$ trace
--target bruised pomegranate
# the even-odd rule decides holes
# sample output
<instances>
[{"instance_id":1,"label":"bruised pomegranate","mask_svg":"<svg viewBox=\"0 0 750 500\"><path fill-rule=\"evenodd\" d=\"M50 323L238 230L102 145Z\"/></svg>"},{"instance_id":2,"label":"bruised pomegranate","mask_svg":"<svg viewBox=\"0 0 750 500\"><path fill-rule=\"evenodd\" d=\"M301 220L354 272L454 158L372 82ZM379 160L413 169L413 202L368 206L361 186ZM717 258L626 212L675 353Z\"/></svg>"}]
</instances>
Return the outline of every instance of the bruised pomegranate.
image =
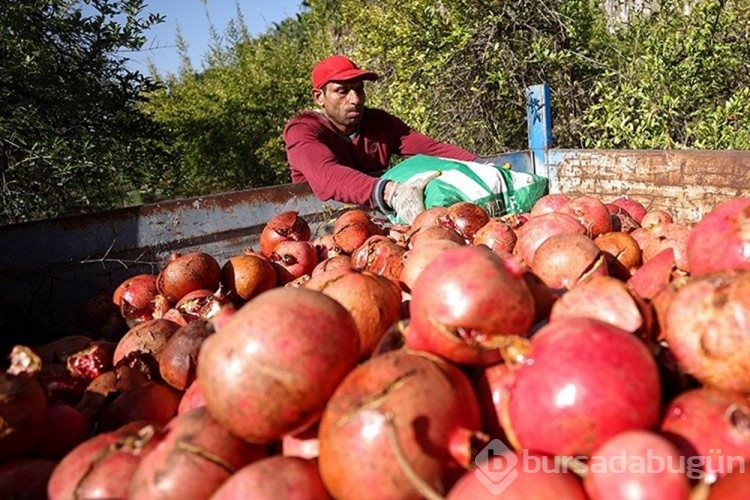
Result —
<instances>
[{"instance_id":1,"label":"bruised pomegranate","mask_svg":"<svg viewBox=\"0 0 750 500\"><path fill-rule=\"evenodd\" d=\"M697 275L720 271L743 270L750 270L750 202L750 197L743 197L721 203L695 225L689 234L686 251L691 273Z\"/></svg>"},{"instance_id":2,"label":"bruised pomegranate","mask_svg":"<svg viewBox=\"0 0 750 500\"><path fill-rule=\"evenodd\" d=\"M623 195L613 199L610 203L620 207L626 211L636 222L640 224L647 210L641 202L627 195Z\"/></svg>"},{"instance_id":3,"label":"bruised pomegranate","mask_svg":"<svg viewBox=\"0 0 750 500\"><path fill-rule=\"evenodd\" d=\"M311 237L311 231L308 223L295 211L287 211L276 215L268 220L261 233L259 241L261 253L265 256L270 256L277 245L283 241L309 241Z\"/></svg>"},{"instance_id":4,"label":"bruised pomegranate","mask_svg":"<svg viewBox=\"0 0 750 500\"><path fill-rule=\"evenodd\" d=\"M407 242L408 247L412 249L418 248L424 242L429 243L435 240L446 240L454 242L462 246L466 244L465 239L455 230L445 226L439 225L434 225L432 226L426 226L416 229L411 233Z\"/></svg>"},{"instance_id":5,"label":"bruised pomegranate","mask_svg":"<svg viewBox=\"0 0 750 500\"><path fill-rule=\"evenodd\" d=\"M319 262L313 270L310 277L316 276L318 274L331 270L344 267L345 268L352 268L351 257L347 255L342 255L340 254L326 259Z\"/></svg>"},{"instance_id":6,"label":"bruised pomegranate","mask_svg":"<svg viewBox=\"0 0 750 500\"><path fill-rule=\"evenodd\" d=\"M674 253L676 267L686 273L690 271L689 262L687 258L687 241L690 230L687 226L675 223L663 223L650 228L652 235L643 248L643 260L646 262L666 248L672 248Z\"/></svg>"},{"instance_id":7,"label":"bruised pomegranate","mask_svg":"<svg viewBox=\"0 0 750 500\"><path fill-rule=\"evenodd\" d=\"M353 267L359 269L366 270L385 277L398 284L403 265L402 257L405 252L405 248L396 244L392 239L382 235L374 235L367 239L363 245L353 251L351 255L351 262Z\"/></svg>"},{"instance_id":8,"label":"bruised pomegranate","mask_svg":"<svg viewBox=\"0 0 750 500\"><path fill-rule=\"evenodd\" d=\"M164 384L153 381L148 381L120 393L104 410L100 419L100 430L106 432L115 430L129 423L144 420L163 425L176 415L181 397L180 392Z\"/></svg>"},{"instance_id":9,"label":"bruised pomegranate","mask_svg":"<svg viewBox=\"0 0 750 500\"><path fill-rule=\"evenodd\" d=\"M258 255L238 255L230 258L222 267L221 282L226 288L230 299L236 302L245 302L257 295L276 286L277 282L277 277L275 269L268 260Z\"/></svg>"},{"instance_id":10,"label":"bruised pomegranate","mask_svg":"<svg viewBox=\"0 0 750 500\"><path fill-rule=\"evenodd\" d=\"M596 197L583 195L572 199L567 203L558 209L558 212L567 214L573 217L581 223L584 227L588 236L594 238L602 234L612 231L612 222L609 211L605 204Z\"/></svg>"},{"instance_id":11,"label":"bruised pomegranate","mask_svg":"<svg viewBox=\"0 0 750 500\"><path fill-rule=\"evenodd\" d=\"M438 219L440 224L454 230L469 244L473 241L476 233L479 229L489 222L490 217L487 211L478 205L470 202L459 202L449 206L445 214Z\"/></svg>"},{"instance_id":12,"label":"bruised pomegranate","mask_svg":"<svg viewBox=\"0 0 750 500\"><path fill-rule=\"evenodd\" d=\"M310 275L318 262L316 250L309 241L293 241L289 240L278 243L268 258L276 273L277 277L277 284L284 285L302 277L306 275Z\"/></svg>"},{"instance_id":13,"label":"bruised pomegranate","mask_svg":"<svg viewBox=\"0 0 750 500\"><path fill-rule=\"evenodd\" d=\"M340 247L336 243L332 234L322 234L312 240L313 247L315 248L318 255L318 261L320 262L333 257L340 255L342 251Z\"/></svg>"},{"instance_id":14,"label":"bruised pomegranate","mask_svg":"<svg viewBox=\"0 0 750 500\"><path fill-rule=\"evenodd\" d=\"M638 269L642 264L642 251L637 242L633 237L626 233L613 231L599 236L593 240L596 246L602 251L606 261L608 270L610 275L623 281L627 281Z\"/></svg>"},{"instance_id":15,"label":"bruised pomegranate","mask_svg":"<svg viewBox=\"0 0 750 500\"><path fill-rule=\"evenodd\" d=\"M684 370L707 386L743 393L750 393L750 304L750 270L731 273L719 273L704 275L695 278L677 290L668 309L664 326L666 339L675 357Z\"/></svg>"},{"instance_id":16,"label":"bruised pomegranate","mask_svg":"<svg viewBox=\"0 0 750 500\"><path fill-rule=\"evenodd\" d=\"M480 411L469 380L458 368L439 358L422 353L399 350L390 352L371 358L353 370L340 384L327 405L320 422L318 463L325 487L336 499L420 498L399 460L405 460L416 475L429 484L441 484L447 488L459 472L470 463L473 455L471 450L472 440L485 438L476 432L480 429Z\"/></svg>"},{"instance_id":17,"label":"bruised pomegranate","mask_svg":"<svg viewBox=\"0 0 750 500\"><path fill-rule=\"evenodd\" d=\"M509 335L527 335L535 318L534 299L523 277L526 269L510 260L504 260L485 246L469 246L447 250L433 260L420 274L411 291L410 316L411 320L406 345L413 349L425 350L462 364L482 364L499 359L496 342Z\"/></svg>"},{"instance_id":18,"label":"bruised pomegranate","mask_svg":"<svg viewBox=\"0 0 750 500\"><path fill-rule=\"evenodd\" d=\"M545 325L528 341L522 341L505 355L512 359L514 379L509 388L506 405L502 415L502 424L508 438L517 450L531 449L554 455L589 456L608 439L626 430L647 430L656 427L660 415L661 389L657 364L646 345L632 334L600 320L584 318L566 318Z\"/></svg>"},{"instance_id":19,"label":"bruised pomegranate","mask_svg":"<svg viewBox=\"0 0 750 500\"><path fill-rule=\"evenodd\" d=\"M159 353L173 333L181 326L176 323L165 319L155 319L139 324L128 331L118 343L115 349L112 359L112 364L117 365L129 355L134 352L138 352L143 353L149 363L156 365Z\"/></svg>"},{"instance_id":20,"label":"bruised pomegranate","mask_svg":"<svg viewBox=\"0 0 750 500\"><path fill-rule=\"evenodd\" d=\"M49 500L59 500L75 498L127 498L130 481L135 470L141 459L149 453L161 438L158 426L147 424L138 426L137 430L126 430L101 433L83 442L64 457L55 467L47 487L47 492Z\"/></svg>"},{"instance_id":21,"label":"bruised pomegranate","mask_svg":"<svg viewBox=\"0 0 750 500\"><path fill-rule=\"evenodd\" d=\"M374 223L368 213L362 210L357 209L353 209L345 212L339 216L334 224L333 233L334 241L341 249L343 253L350 255L354 250L362 245L370 236L383 233L379 226Z\"/></svg>"},{"instance_id":22,"label":"bruised pomegranate","mask_svg":"<svg viewBox=\"0 0 750 500\"><path fill-rule=\"evenodd\" d=\"M212 256L204 252L197 251L181 255L175 253L157 276L156 284L159 292L171 303L175 303L188 293L197 290L204 289L217 290L221 277L221 268L216 259Z\"/></svg>"},{"instance_id":23,"label":"bruised pomegranate","mask_svg":"<svg viewBox=\"0 0 750 500\"><path fill-rule=\"evenodd\" d=\"M236 471L246 465L267 455L266 446L250 444L231 434L214 419L205 407L199 407L175 417L164 428L164 438L141 461L133 474L127 497L134 500L160 498L208 498Z\"/></svg>"},{"instance_id":24,"label":"bruised pomegranate","mask_svg":"<svg viewBox=\"0 0 750 500\"><path fill-rule=\"evenodd\" d=\"M491 219L475 233L472 245L482 245L486 246L495 252L501 254L512 252L517 240L517 236L509 224L498 219Z\"/></svg>"},{"instance_id":25,"label":"bruised pomegranate","mask_svg":"<svg viewBox=\"0 0 750 500\"><path fill-rule=\"evenodd\" d=\"M401 318L401 291L391 280L369 271L350 268L339 268L318 275L310 279L304 286L309 289L319 291L335 299L348 310L355 322L360 339L361 357L365 358L370 355L388 328L396 321Z\"/></svg>"},{"instance_id":26,"label":"bruised pomegranate","mask_svg":"<svg viewBox=\"0 0 750 500\"><path fill-rule=\"evenodd\" d=\"M581 317L599 319L645 339L649 339L653 337L654 323L653 312L645 300L632 291L626 284L610 276L602 275L593 277L561 295L552 307L549 319L551 323L562 318L570 318Z\"/></svg>"},{"instance_id":27,"label":"bruised pomegranate","mask_svg":"<svg viewBox=\"0 0 750 500\"><path fill-rule=\"evenodd\" d=\"M641 226L646 229L649 229L662 224L674 222L673 215L667 210L658 208L654 208L647 211L644 215L641 221Z\"/></svg>"},{"instance_id":28,"label":"bruised pomegranate","mask_svg":"<svg viewBox=\"0 0 750 500\"><path fill-rule=\"evenodd\" d=\"M183 391L195 380L195 374L198 355L203 341L210 335L214 333L214 329L209 321L204 319L200 319L191 322L175 331L170 337L158 355L159 371L162 379L174 388Z\"/></svg>"},{"instance_id":29,"label":"bruised pomegranate","mask_svg":"<svg viewBox=\"0 0 750 500\"><path fill-rule=\"evenodd\" d=\"M144 273L133 276L127 279L118 285L113 294L112 300L119 309L121 314L126 320L131 327L137 323L144 320L152 319L155 306L155 300L159 292L156 285L157 275Z\"/></svg>"},{"instance_id":30,"label":"bruised pomegranate","mask_svg":"<svg viewBox=\"0 0 750 500\"><path fill-rule=\"evenodd\" d=\"M276 441L286 434L304 429L316 421L337 385L356 364L361 352L357 327L350 313L337 301L321 292L303 288L276 288L259 295L239 309L219 331L206 339L201 348L198 360L198 379L209 409L214 417L232 433L248 441L260 443Z\"/></svg>"},{"instance_id":31,"label":"bruised pomegranate","mask_svg":"<svg viewBox=\"0 0 750 500\"><path fill-rule=\"evenodd\" d=\"M552 235L539 245L530 266L531 270L552 289L562 291L571 289L583 282L596 276L608 275L608 269L605 256L590 237L582 234L572 233Z\"/></svg>"},{"instance_id":32,"label":"bruised pomegranate","mask_svg":"<svg viewBox=\"0 0 750 500\"><path fill-rule=\"evenodd\" d=\"M674 250L669 246L647 261L628 279L627 283L643 298L649 300L658 294L661 289L675 279L677 269L674 257Z\"/></svg>"}]
</instances>

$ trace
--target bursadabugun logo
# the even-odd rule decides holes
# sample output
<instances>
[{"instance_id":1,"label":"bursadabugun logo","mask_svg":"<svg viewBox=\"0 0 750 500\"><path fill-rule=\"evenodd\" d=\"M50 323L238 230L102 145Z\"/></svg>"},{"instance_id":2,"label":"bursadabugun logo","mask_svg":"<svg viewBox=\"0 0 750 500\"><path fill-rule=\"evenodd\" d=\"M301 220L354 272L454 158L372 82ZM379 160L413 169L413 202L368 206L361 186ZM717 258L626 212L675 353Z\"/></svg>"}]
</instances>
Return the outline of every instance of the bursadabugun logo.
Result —
<instances>
[{"instance_id":1,"label":"bursadabugun logo","mask_svg":"<svg viewBox=\"0 0 750 500\"><path fill-rule=\"evenodd\" d=\"M745 460L741 456L723 456L720 449L711 449L708 456L666 456L655 455L651 449L647 449L645 454L629 455L624 448L619 453L606 456L583 456L557 457L534 453L530 454L527 450L516 453L511 450L499 439L493 439L475 458L475 477L494 495L501 495L519 475L519 471L523 473L532 473L574 472L578 474L597 473L645 474L668 472L678 474L684 474L691 479L709 479L712 483L718 475L733 472L745 472Z\"/></svg>"},{"instance_id":2,"label":"bursadabugun logo","mask_svg":"<svg viewBox=\"0 0 750 500\"><path fill-rule=\"evenodd\" d=\"M479 452L475 458L476 469L474 473L478 480L494 495L500 495L518 476L518 469L517 471L518 460L517 456L499 439L493 439L485 448Z\"/></svg>"}]
</instances>

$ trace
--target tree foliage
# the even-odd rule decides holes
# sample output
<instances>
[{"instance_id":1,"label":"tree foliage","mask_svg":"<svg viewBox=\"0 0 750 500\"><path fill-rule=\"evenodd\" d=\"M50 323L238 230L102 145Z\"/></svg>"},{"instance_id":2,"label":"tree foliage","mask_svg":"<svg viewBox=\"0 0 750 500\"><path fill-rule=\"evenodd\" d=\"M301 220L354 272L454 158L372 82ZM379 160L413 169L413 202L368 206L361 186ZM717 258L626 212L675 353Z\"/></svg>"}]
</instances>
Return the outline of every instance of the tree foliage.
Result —
<instances>
[{"instance_id":1,"label":"tree foliage","mask_svg":"<svg viewBox=\"0 0 750 500\"><path fill-rule=\"evenodd\" d=\"M197 70L187 57L187 41L177 38L184 63L178 74L144 76L126 69L116 50L140 48L149 26L161 18L142 15L144 4L138 0L88 0L100 14L83 15L70 0L32 0L0 6L0 122L3 220L22 220L38 215L79 211L176 196L189 196L289 182L281 133L288 118L312 105L309 75L316 60L333 53L344 53L382 78L367 85L368 104L389 110L421 131L484 155L526 148L526 89L544 81L551 87L555 140L558 147L617 148L747 148L750 135L750 74L744 69L750 65L750 0L619 2L629 10L627 17L605 11L605 2L582 0L305 0L300 12L255 37L249 34L239 7L235 19L222 31L213 27L214 42ZM632 10L635 5L647 6L642 13Z\"/></svg>"},{"instance_id":2,"label":"tree foliage","mask_svg":"<svg viewBox=\"0 0 750 500\"><path fill-rule=\"evenodd\" d=\"M155 88L151 78L126 68L126 59L118 51L139 49L146 41L144 33L152 25L161 21L159 15L143 15L143 0L89 0L85 5L68 0L26 0L22 2L3 2L0 8L0 174L0 223L16 222L38 218L114 207L142 200L141 195L165 196L163 178L169 162L161 153L159 126L137 109L144 92Z\"/></svg>"}]
</instances>

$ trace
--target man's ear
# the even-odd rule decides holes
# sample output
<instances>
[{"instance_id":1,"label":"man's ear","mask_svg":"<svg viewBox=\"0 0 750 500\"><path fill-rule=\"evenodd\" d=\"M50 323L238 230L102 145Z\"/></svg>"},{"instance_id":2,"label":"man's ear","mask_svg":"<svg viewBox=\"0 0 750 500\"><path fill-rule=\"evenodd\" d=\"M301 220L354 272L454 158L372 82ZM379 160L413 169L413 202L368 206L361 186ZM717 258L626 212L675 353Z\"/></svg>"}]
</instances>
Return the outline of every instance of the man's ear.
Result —
<instances>
[{"instance_id":1,"label":"man's ear","mask_svg":"<svg viewBox=\"0 0 750 500\"><path fill-rule=\"evenodd\" d=\"M320 106L324 105L323 104L324 91L321 89L313 89L312 91L312 95L314 102Z\"/></svg>"}]
</instances>

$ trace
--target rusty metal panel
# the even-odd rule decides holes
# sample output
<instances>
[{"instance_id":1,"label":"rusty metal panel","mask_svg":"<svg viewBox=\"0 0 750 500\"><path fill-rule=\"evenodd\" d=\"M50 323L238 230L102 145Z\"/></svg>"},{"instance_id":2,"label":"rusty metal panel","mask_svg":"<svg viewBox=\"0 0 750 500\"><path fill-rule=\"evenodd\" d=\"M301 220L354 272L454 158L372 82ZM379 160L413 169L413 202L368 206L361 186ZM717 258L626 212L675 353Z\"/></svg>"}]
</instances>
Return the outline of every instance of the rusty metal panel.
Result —
<instances>
[{"instance_id":1,"label":"rusty metal panel","mask_svg":"<svg viewBox=\"0 0 750 500\"><path fill-rule=\"evenodd\" d=\"M120 282L136 273L154 273L165 263L171 253L201 250L213 255L221 264L247 247L258 248L258 239L265 224L272 216L285 211L295 210L309 223L314 234L327 232L338 214L349 206L334 202L322 202L315 198L307 184L290 184L140 206L86 215L75 216L0 227L0 347L22 340L29 343L71 333L63 328L73 323L79 305L98 292L111 293Z\"/></svg>"},{"instance_id":2,"label":"rusty metal panel","mask_svg":"<svg viewBox=\"0 0 750 500\"><path fill-rule=\"evenodd\" d=\"M720 202L743 196L750 196L750 152L728 151L616 150L554 150L555 178L550 180L551 191L577 196L588 194L607 201L621 195L627 194L639 200L648 208L662 208L670 211L677 221L688 223L697 222Z\"/></svg>"}]
</instances>

